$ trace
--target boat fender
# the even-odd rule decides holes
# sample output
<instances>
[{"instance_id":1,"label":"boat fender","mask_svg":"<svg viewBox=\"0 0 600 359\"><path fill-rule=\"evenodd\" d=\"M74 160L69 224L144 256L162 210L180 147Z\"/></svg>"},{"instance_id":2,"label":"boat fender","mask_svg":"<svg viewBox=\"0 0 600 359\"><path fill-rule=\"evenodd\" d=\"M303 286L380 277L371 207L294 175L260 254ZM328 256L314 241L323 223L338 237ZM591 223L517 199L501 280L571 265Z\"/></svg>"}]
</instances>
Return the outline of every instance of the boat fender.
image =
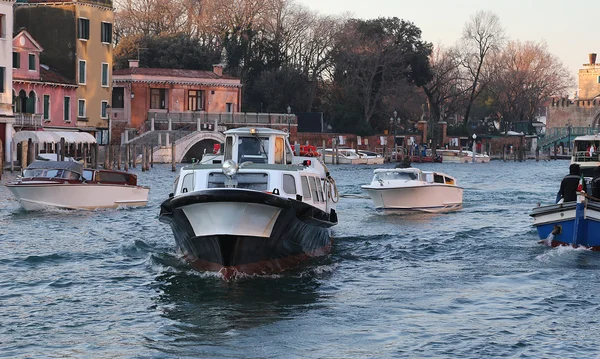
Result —
<instances>
[{"instance_id":1,"label":"boat fender","mask_svg":"<svg viewBox=\"0 0 600 359\"><path fill-rule=\"evenodd\" d=\"M276 195L280 195L280 193L278 189L276 188L274 188L272 192L272 194Z\"/></svg>"},{"instance_id":2,"label":"boat fender","mask_svg":"<svg viewBox=\"0 0 600 359\"><path fill-rule=\"evenodd\" d=\"M562 226L560 225L555 225L551 233L553 234L551 235L557 235L562 233Z\"/></svg>"}]
</instances>

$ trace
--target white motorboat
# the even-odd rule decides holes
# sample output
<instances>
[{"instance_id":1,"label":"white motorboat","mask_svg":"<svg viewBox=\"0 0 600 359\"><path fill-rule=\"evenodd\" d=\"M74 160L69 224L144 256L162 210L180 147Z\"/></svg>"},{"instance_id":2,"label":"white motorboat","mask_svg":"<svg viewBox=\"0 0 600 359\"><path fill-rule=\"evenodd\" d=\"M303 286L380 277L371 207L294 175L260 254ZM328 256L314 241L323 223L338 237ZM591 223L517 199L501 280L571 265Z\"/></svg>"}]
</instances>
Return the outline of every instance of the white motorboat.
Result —
<instances>
[{"instance_id":1,"label":"white motorboat","mask_svg":"<svg viewBox=\"0 0 600 359\"><path fill-rule=\"evenodd\" d=\"M397 211L410 211L441 212L457 210L462 208L463 194L463 188L459 187L455 178L439 172L422 171L417 168L410 167L401 169L375 169L373 178L370 184L361 186L368 194L374 203L377 210L388 212Z\"/></svg>"},{"instance_id":2,"label":"white motorboat","mask_svg":"<svg viewBox=\"0 0 600 359\"><path fill-rule=\"evenodd\" d=\"M337 151L338 164L367 164L367 158L362 156L356 152L356 150L348 148L338 148ZM322 151L322 158L324 163L328 164L332 164L336 163L336 154L335 149L327 148Z\"/></svg>"},{"instance_id":3,"label":"white motorboat","mask_svg":"<svg viewBox=\"0 0 600 359\"><path fill-rule=\"evenodd\" d=\"M84 169L81 163L70 161L35 161L24 169L21 176L6 185L20 203L25 210L40 210L50 208L73 209L88 209L111 208L135 206L146 206L148 198L149 188L137 185L137 175L125 172L96 169Z\"/></svg>"},{"instance_id":4,"label":"white motorboat","mask_svg":"<svg viewBox=\"0 0 600 359\"><path fill-rule=\"evenodd\" d=\"M296 156L293 152L286 132L265 128L239 128L226 131L224 154L219 158L213 158L211 163L196 163L182 168L175 182L173 193L161 205L160 220L171 225L176 243L184 258L192 267L200 271L219 271L226 278L242 274L265 274L279 272L293 266L309 258L326 254L330 251L332 244L331 227L337 224L336 203L338 199L335 183L319 158Z\"/></svg>"},{"instance_id":5,"label":"white motorboat","mask_svg":"<svg viewBox=\"0 0 600 359\"><path fill-rule=\"evenodd\" d=\"M383 155L376 152L369 151L365 150L358 150L357 152L362 158L366 159L366 164L382 164L384 163L384 159Z\"/></svg>"},{"instance_id":6,"label":"white motorboat","mask_svg":"<svg viewBox=\"0 0 600 359\"><path fill-rule=\"evenodd\" d=\"M571 158L571 163L579 164L582 174L589 179L595 175L595 170L600 164L600 137L596 135L586 135L584 136L579 136L574 139L573 146L573 150Z\"/></svg>"},{"instance_id":7,"label":"white motorboat","mask_svg":"<svg viewBox=\"0 0 600 359\"><path fill-rule=\"evenodd\" d=\"M451 150L439 149L435 151L438 155L442 156L442 163L469 163L473 162L473 152L466 150L461 151L459 150ZM486 154L475 153L475 163L486 163L490 162L490 156Z\"/></svg>"}]
</instances>

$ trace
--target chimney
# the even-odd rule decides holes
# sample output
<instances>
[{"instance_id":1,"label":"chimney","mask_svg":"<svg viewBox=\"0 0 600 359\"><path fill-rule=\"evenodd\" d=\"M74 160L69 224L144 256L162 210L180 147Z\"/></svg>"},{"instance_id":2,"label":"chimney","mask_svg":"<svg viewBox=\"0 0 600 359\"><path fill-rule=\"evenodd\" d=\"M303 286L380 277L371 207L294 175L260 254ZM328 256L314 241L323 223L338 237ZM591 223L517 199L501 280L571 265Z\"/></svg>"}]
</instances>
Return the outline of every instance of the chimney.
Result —
<instances>
[{"instance_id":1,"label":"chimney","mask_svg":"<svg viewBox=\"0 0 600 359\"><path fill-rule=\"evenodd\" d=\"M221 64L216 64L214 65L213 66L213 72L219 77L223 75L223 65Z\"/></svg>"},{"instance_id":2,"label":"chimney","mask_svg":"<svg viewBox=\"0 0 600 359\"><path fill-rule=\"evenodd\" d=\"M594 65L596 63L596 59L597 55L596 53L591 53L588 55L589 59L589 63L590 65Z\"/></svg>"},{"instance_id":3,"label":"chimney","mask_svg":"<svg viewBox=\"0 0 600 359\"><path fill-rule=\"evenodd\" d=\"M135 59L132 59L128 60L129 64L129 68L138 68L139 66L139 60Z\"/></svg>"}]
</instances>

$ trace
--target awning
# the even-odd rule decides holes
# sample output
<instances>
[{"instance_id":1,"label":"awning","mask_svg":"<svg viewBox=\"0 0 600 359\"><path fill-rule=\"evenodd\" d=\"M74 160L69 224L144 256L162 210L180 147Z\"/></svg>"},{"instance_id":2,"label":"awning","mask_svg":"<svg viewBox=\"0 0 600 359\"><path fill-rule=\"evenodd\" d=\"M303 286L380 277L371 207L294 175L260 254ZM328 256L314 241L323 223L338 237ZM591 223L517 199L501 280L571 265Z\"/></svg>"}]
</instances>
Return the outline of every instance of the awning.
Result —
<instances>
[{"instance_id":1,"label":"awning","mask_svg":"<svg viewBox=\"0 0 600 359\"><path fill-rule=\"evenodd\" d=\"M33 143L60 143L62 137L64 138L66 143L96 143L96 140L94 136L85 132L68 132L64 131L60 132L44 131L19 131L14 134L13 139L17 143L31 139Z\"/></svg>"}]
</instances>

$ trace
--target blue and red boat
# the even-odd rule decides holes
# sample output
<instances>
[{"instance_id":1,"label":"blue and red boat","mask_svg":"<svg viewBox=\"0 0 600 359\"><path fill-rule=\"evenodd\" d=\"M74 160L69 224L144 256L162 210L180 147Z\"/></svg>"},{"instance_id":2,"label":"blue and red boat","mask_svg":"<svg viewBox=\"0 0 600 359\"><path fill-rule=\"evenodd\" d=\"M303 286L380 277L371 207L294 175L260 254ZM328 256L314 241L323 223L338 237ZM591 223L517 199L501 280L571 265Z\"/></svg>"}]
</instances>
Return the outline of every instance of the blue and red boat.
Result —
<instances>
[{"instance_id":1,"label":"blue and red boat","mask_svg":"<svg viewBox=\"0 0 600 359\"><path fill-rule=\"evenodd\" d=\"M553 246L561 246L566 245L576 247L585 247L595 250L600 250L600 202L590 200L584 192L578 192L577 197L577 201L544 206L539 206L533 209L530 215L534 220L533 226L537 228L538 234L540 239Z\"/></svg>"}]
</instances>

